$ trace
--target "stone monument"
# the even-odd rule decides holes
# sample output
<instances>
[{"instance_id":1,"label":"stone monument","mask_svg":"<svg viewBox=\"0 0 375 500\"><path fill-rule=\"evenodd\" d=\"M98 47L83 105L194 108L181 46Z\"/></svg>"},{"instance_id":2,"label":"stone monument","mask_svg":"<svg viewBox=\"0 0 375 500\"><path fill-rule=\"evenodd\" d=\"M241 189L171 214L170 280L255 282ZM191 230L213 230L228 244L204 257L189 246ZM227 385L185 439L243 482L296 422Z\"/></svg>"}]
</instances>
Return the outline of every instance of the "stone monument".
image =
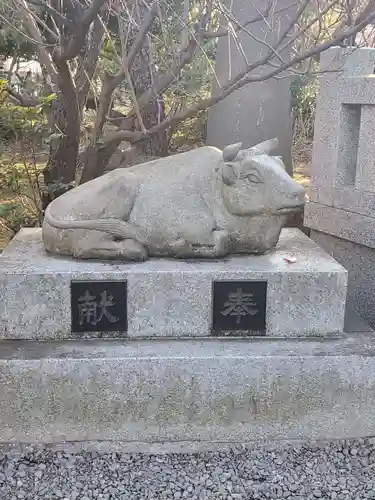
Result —
<instances>
[{"instance_id":1,"label":"stone monument","mask_svg":"<svg viewBox=\"0 0 375 500\"><path fill-rule=\"evenodd\" d=\"M345 322L347 271L299 230L282 228L287 214L303 203L303 191L285 172L282 160L269 154L277 143L273 140L242 151L240 143L223 149L206 148L111 173L76 188L54 201L47 211L43 229L22 229L0 256L0 446L40 445L134 451L194 451L259 440L350 437L374 434L375 363L371 349L371 330L359 321Z\"/></svg>"},{"instance_id":2,"label":"stone monument","mask_svg":"<svg viewBox=\"0 0 375 500\"><path fill-rule=\"evenodd\" d=\"M231 94L208 111L207 144L221 148L230 142L242 141L245 147L251 146L251 141L259 142L270 137L278 136L279 143L276 153L282 156L288 172L292 173L292 160L291 156L292 142L291 94L290 90L291 78L284 73L280 79L270 79L257 83L252 83ZM229 14L241 24L251 19L260 18L258 22L253 22L232 36L230 29L228 36L220 37L218 41L215 69L212 86L214 93L248 64L253 63L265 56L270 46L274 46L278 38L290 25L290 21L295 14L298 4L295 0L278 0L274 2L267 2L263 0L235 0L227 3ZM287 44L288 36L283 44L285 48L279 54L285 62L290 58L293 44ZM262 75L273 70L275 66L260 65L251 74ZM261 18L260 14L266 12L267 4L271 9L271 15ZM225 29L228 23L224 20L222 28ZM232 27L237 25L233 22Z\"/></svg>"},{"instance_id":3,"label":"stone monument","mask_svg":"<svg viewBox=\"0 0 375 500\"><path fill-rule=\"evenodd\" d=\"M322 54L320 65L320 84L315 123L315 131L311 175L310 201L305 208L305 225L311 229L311 237L349 271L348 294L356 310L371 326L375 326L375 176L374 158L375 154L375 48L346 49L335 47Z\"/></svg>"},{"instance_id":4,"label":"stone monument","mask_svg":"<svg viewBox=\"0 0 375 500\"><path fill-rule=\"evenodd\" d=\"M127 169L118 169L69 191L52 202L46 210L43 228L43 239L46 250L53 253L81 258L117 259L141 261L147 258L164 256L184 258L197 257L221 257L235 253L250 253L261 254L275 246L289 214L299 210L304 204L305 191L286 172L282 159L268 155L273 149L277 148L278 140L274 139L241 151L241 143L228 146L222 152L212 147L205 147L167 158L157 160Z\"/></svg>"}]
</instances>

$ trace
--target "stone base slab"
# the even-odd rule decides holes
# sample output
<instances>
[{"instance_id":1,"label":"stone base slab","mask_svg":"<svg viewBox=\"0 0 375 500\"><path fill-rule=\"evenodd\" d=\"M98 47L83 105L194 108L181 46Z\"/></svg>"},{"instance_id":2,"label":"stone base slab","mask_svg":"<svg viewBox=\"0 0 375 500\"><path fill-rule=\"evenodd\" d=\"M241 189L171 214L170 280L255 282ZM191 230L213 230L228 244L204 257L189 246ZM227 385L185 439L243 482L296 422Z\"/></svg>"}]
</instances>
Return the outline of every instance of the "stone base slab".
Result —
<instances>
[{"instance_id":1,"label":"stone base slab","mask_svg":"<svg viewBox=\"0 0 375 500\"><path fill-rule=\"evenodd\" d=\"M270 340L266 339L144 340L103 340L45 342L29 341L2 341L0 352L0 443L51 445L66 442L100 443L129 451L163 448L184 451L187 446L199 449L225 443L270 442L281 440L320 440L375 435L375 337L371 331L367 333L355 332L336 339Z\"/></svg>"},{"instance_id":2,"label":"stone base slab","mask_svg":"<svg viewBox=\"0 0 375 500\"><path fill-rule=\"evenodd\" d=\"M305 205L304 219L304 223L306 227L335 236L339 238L354 242L371 248L375 248L375 218L351 211L343 209L325 205L318 203L310 202Z\"/></svg>"},{"instance_id":3,"label":"stone base slab","mask_svg":"<svg viewBox=\"0 0 375 500\"><path fill-rule=\"evenodd\" d=\"M315 230L311 230L310 237L329 253L347 269L349 278L348 281L348 299L359 315L374 329L375 324L375 311L374 307L375 299L375 249L370 247L361 245L357 243L321 232Z\"/></svg>"},{"instance_id":4,"label":"stone base slab","mask_svg":"<svg viewBox=\"0 0 375 500\"><path fill-rule=\"evenodd\" d=\"M212 290L214 281L267 281L266 323L265 336L317 336L342 333L343 327L347 280L347 271L315 243L297 229L284 228L276 249L262 256L234 256L220 260L196 260L184 261L165 259L155 259L140 263L129 263L80 261L47 255L43 248L40 229L23 229L14 239L0 257L0 339L58 339L81 338L82 334L71 333L70 285L72 280L127 280L127 337L206 337L212 335ZM290 257L295 259L295 263L287 263ZM106 336L114 337L111 332ZM87 336L103 336L97 334Z\"/></svg>"}]
</instances>

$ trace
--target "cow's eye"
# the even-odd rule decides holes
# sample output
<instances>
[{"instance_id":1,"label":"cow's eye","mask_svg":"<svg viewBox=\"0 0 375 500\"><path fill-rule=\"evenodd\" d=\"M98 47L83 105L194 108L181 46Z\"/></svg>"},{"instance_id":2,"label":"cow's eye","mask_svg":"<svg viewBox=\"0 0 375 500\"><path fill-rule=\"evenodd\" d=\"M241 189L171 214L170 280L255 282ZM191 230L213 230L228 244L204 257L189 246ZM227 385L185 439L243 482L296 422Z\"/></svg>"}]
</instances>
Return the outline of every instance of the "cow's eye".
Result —
<instances>
[{"instance_id":1,"label":"cow's eye","mask_svg":"<svg viewBox=\"0 0 375 500\"><path fill-rule=\"evenodd\" d=\"M253 173L247 176L248 181L253 184L257 184L262 183L262 182L258 175Z\"/></svg>"}]
</instances>

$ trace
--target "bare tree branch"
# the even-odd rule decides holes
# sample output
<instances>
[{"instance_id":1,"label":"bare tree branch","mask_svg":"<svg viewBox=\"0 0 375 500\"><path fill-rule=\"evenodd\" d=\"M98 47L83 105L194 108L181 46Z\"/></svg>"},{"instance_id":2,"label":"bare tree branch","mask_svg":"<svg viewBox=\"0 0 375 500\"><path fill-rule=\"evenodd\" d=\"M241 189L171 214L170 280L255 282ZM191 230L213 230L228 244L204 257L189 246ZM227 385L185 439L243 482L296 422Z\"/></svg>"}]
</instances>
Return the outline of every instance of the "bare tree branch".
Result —
<instances>
[{"instance_id":1,"label":"bare tree branch","mask_svg":"<svg viewBox=\"0 0 375 500\"><path fill-rule=\"evenodd\" d=\"M138 98L138 104L141 110L151 101L152 97L160 94L174 82L180 75L183 68L192 61L197 47L197 40L191 37L185 49L179 54L179 59L174 61L170 70L163 74L160 74L156 80L153 87L148 90ZM134 110L130 110L129 116L134 114Z\"/></svg>"},{"instance_id":2,"label":"bare tree branch","mask_svg":"<svg viewBox=\"0 0 375 500\"><path fill-rule=\"evenodd\" d=\"M146 37L156 18L158 14L157 1L155 1L152 5L149 11L142 24L139 28L137 35L131 47L127 56L123 58L123 66L115 76L112 83L115 88L124 79L125 75L125 65L129 72L130 71L136 56L143 44Z\"/></svg>"},{"instance_id":3,"label":"bare tree branch","mask_svg":"<svg viewBox=\"0 0 375 500\"><path fill-rule=\"evenodd\" d=\"M354 26L356 26L372 14L375 9L375 0L368 0L367 4L366 5L361 11L355 19L353 25ZM338 26L333 34L333 38L334 37L338 36L339 32L343 30L343 29L348 22L348 18L344 17Z\"/></svg>"},{"instance_id":4,"label":"bare tree branch","mask_svg":"<svg viewBox=\"0 0 375 500\"><path fill-rule=\"evenodd\" d=\"M104 29L102 24L98 18L93 23L86 50L84 55L79 57L78 65L75 77L75 84L77 91L80 111L82 114L83 107L86 101L87 97L97 65L101 48L104 38Z\"/></svg>"},{"instance_id":5,"label":"bare tree branch","mask_svg":"<svg viewBox=\"0 0 375 500\"><path fill-rule=\"evenodd\" d=\"M100 12L101 9L107 1L108 0L93 0L93 1L90 7L86 10L81 22L85 27L90 25L95 19Z\"/></svg>"},{"instance_id":6,"label":"bare tree branch","mask_svg":"<svg viewBox=\"0 0 375 500\"><path fill-rule=\"evenodd\" d=\"M49 26L28 7L26 9L28 14L34 19L36 23L40 25L46 32L50 33L55 40L59 39L58 38L58 32L55 32L49 28Z\"/></svg>"},{"instance_id":7,"label":"bare tree branch","mask_svg":"<svg viewBox=\"0 0 375 500\"><path fill-rule=\"evenodd\" d=\"M354 22L354 26L356 26L359 24L373 13L375 9L375 0L369 0L367 4L360 13L357 17Z\"/></svg>"},{"instance_id":8,"label":"bare tree branch","mask_svg":"<svg viewBox=\"0 0 375 500\"><path fill-rule=\"evenodd\" d=\"M248 26L255 23L263 20L263 19L268 17L271 11L272 4L272 0L268 0L267 5L263 12L256 16L248 19L244 22L237 21L234 17L230 19L230 22L235 25L231 29L228 25L224 28L221 28L215 31L204 31L202 30L199 34L204 38L216 38L226 36L233 30L233 32L237 32L241 31Z\"/></svg>"},{"instance_id":9,"label":"bare tree branch","mask_svg":"<svg viewBox=\"0 0 375 500\"><path fill-rule=\"evenodd\" d=\"M57 84L57 73L56 69L53 64L51 56L44 45L42 39L40 31L35 21L28 11L28 6L25 0L16 0L16 3L19 4L21 17L24 23L27 30L32 38L37 42L36 44L38 52L39 52L40 62L47 72L53 83Z\"/></svg>"},{"instance_id":10,"label":"bare tree branch","mask_svg":"<svg viewBox=\"0 0 375 500\"><path fill-rule=\"evenodd\" d=\"M327 4L326 8L321 11L317 17L313 18L308 22L301 27L300 29L295 32L293 36L288 39L287 43L282 46L280 50L280 51L284 51L287 47L293 44L299 38L311 27L316 23L318 19L323 17L336 5L341 1L339 0L333 0Z\"/></svg>"},{"instance_id":11,"label":"bare tree branch","mask_svg":"<svg viewBox=\"0 0 375 500\"><path fill-rule=\"evenodd\" d=\"M248 75L239 80L235 77L224 87L216 94L207 99L202 99L189 108L169 117L161 123L147 131L146 137L159 132L196 115L224 99L233 92L250 83L261 82L273 78L299 63L334 46L338 45L344 40L351 37L363 29L370 23L375 20L375 12L374 12L355 26L342 32L340 35L324 43L318 45L293 58L284 64L267 73L259 75ZM122 137L131 141L136 140L132 133L128 131L118 131L115 135L106 137L104 139L105 144L110 144L113 140L117 140ZM145 134L141 140L145 140Z\"/></svg>"},{"instance_id":12,"label":"bare tree branch","mask_svg":"<svg viewBox=\"0 0 375 500\"><path fill-rule=\"evenodd\" d=\"M18 104L23 107L35 107L39 105L40 103L39 101L29 96L24 95L14 90L12 87L8 86L6 90L10 96L17 100Z\"/></svg>"},{"instance_id":13,"label":"bare tree branch","mask_svg":"<svg viewBox=\"0 0 375 500\"><path fill-rule=\"evenodd\" d=\"M103 128L105 122L108 116L111 105L113 91L121 82L126 77L128 84L132 90L133 101L137 109L136 114L142 127L142 120L138 106L133 86L130 78L129 71L137 54L141 47L154 21L158 14L157 1L151 5L148 13L139 29L136 37L130 49L128 54L126 54L126 44L124 38L124 26L121 32L122 56L119 60L122 68L113 76L106 74L104 80L101 91L96 119L95 120L94 131L92 139L95 142L98 138ZM103 23L103 29L108 32ZM143 125L144 132L146 130Z\"/></svg>"},{"instance_id":14,"label":"bare tree branch","mask_svg":"<svg viewBox=\"0 0 375 500\"><path fill-rule=\"evenodd\" d=\"M120 130L112 132L106 134L103 140L103 145L108 146L114 142L127 140L133 143L146 140L151 134L150 130L149 132L143 133L135 131L125 130ZM162 127L159 129L161 130L164 128Z\"/></svg>"},{"instance_id":15,"label":"bare tree branch","mask_svg":"<svg viewBox=\"0 0 375 500\"><path fill-rule=\"evenodd\" d=\"M57 22L58 20L58 25L63 25L68 26L72 23L71 22L57 10L47 2L36 0L28 0L28 3L37 6L42 6Z\"/></svg>"},{"instance_id":16,"label":"bare tree branch","mask_svg":"<svg viewBox=\"0 0 375 500\"><path fill-rule=\"evenodd\" d=\"M76 57L81 50L85 42L87 34L90 28L91 23L95 20L103 6L105 5L108 0L93 0L91 6L86 10L81 19L74 20L74 31L66 48L59 48L56 52L55 58L67 61Z\"/></svg>"},{"instance_id":17,"label":"bare tree branch","mask_svg":"<svg viewBox=\"0 0 375 500\"><path fill-rule=\"evenodd\" d=\"M157 6L158 2L156 1L151 6L139 29L136 37L127 54L125 41L122 36L122 58L120 59L121 69L113 76L107 74L105 76L99 99L99 104L94 127L93 139L95 142L98 138L108 117L111 104L113 91L121 82L126 77L128 84L132 90L133 102L135 105L135 113L138 118L141 128L143 123L132 83L130 78L129 71L146 37L158 14ZM124 35L124 28L121 33ZM129 124L133 120L128 120ZM143 130L145 131L144 125Z\"/></svg>"},{"instance_id":18,"label":"bare tree branch","mask_svg":"<svg viewBox=\"0 0 375 500\"><path fill-rule=\"evenodd\" d=\"M180 75L183 68L192 61L201 38L199 34L201 29L199 26L197 32L191 36L186 47L181 51L178 58L173 61L172 66L167 72L157 75L153 86L145 92L137 99L137 103L140 109L142 109L149 104L154 96L158 96L174 82ZM206 12L202 17L200 24L202 27L207 23L209 16L209 12ZM135 115L135 107L128 114L128 118L129 118Z\"/></svg>"},{"instance_id":19,"label":"bare tree branch","mask_svg":"<svg viewBox=\"0 0 375 500\"><path fill-rule=\"evenodd\" d=\"M277 51L282 43L288 36L295 25L302 15L311 0L303 0L300 6L297 10L295 14L290 20L290 21L279 37L275 44L271 48L264 56L246 66L243 70L239 71L236 76L226 82L222 87L225 90L241 80L245 75L249 73L255 69L267 64L271 60L274 55L275 51Z\"/></svg>"}]
</instances>

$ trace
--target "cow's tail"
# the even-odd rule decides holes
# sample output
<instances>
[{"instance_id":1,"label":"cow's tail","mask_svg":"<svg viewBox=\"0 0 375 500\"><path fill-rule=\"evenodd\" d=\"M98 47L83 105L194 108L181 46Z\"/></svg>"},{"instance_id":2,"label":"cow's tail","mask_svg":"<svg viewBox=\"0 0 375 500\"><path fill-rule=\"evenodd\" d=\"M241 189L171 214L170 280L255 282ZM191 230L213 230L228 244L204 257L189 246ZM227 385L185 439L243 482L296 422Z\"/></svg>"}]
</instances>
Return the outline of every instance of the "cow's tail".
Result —
<instances>
[{"instance_id":1,"label":"cow's tail","mask_svg":"<svg viewBox=\"0 0 375 500\"><path fill-rule=\"evenodd\" d=\"M144 230L130 223L117 219L111 219L73 220L58 220L52 216L48 208L46 209L44 221L52 227L59 229L71 230L74 229L95 230L107 233L115 237L123 239L133 239L144 245L147 243Z\"/></svg>"}]
</instances>

